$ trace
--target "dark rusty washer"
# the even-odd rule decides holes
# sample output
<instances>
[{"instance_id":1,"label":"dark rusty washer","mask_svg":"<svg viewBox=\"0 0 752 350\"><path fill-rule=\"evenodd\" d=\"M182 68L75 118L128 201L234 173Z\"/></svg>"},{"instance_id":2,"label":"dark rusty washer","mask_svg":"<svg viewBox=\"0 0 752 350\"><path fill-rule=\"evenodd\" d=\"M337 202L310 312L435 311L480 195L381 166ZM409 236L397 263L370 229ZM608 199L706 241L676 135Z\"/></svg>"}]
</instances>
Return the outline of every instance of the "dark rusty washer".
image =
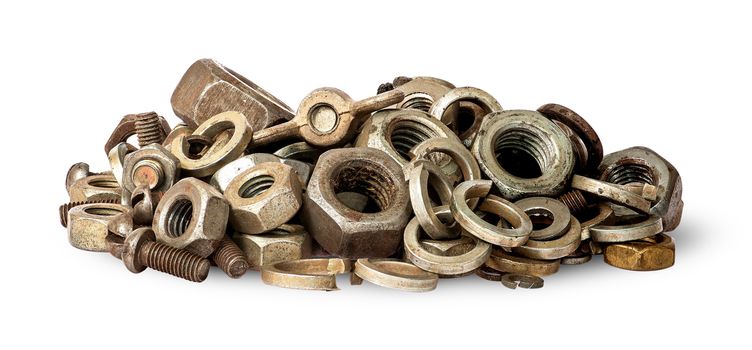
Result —
<instances>
[{"instance_id":1,"label":"dark rusty washer","mask_svg":"<svg viewBox=\"0 0 752 350\"><path fill-rule=\"evenodd\" d=\"M348 258L377 257L388 257L396 252L401 243L402 233L411 215L409 192L401 167L390 157L382 151L370 148L348 148L326 151L320 158L308 185L301 216L303 223L316 241L329 253ZM362 211L357 211L348 207L337 198L337 192L355 192L368 196L373 203L372 207Z\"/></svg>"}]
</instances>

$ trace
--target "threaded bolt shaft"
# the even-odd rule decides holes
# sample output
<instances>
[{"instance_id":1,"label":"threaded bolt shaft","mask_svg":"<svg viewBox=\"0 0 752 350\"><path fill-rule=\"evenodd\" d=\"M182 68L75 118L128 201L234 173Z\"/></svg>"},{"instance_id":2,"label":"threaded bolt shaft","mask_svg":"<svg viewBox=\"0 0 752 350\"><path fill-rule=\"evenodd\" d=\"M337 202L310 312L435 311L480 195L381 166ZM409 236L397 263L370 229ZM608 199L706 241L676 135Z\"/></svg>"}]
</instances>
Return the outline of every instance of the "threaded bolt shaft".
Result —
<instances>
[{"instance_id":1,"label":"threaded bolt shaft","mask_svg":"<svg viewBox=\"0 0 752 350\"><path fill-rule=\"evenodd\" d=\"M66 203L60 206L59 209L60 222L62 226L67 228L68 220L68 214L71 209L78 206L86 204L119 204L119 201L113 199L111 200L96 200L86 201L72 202Z\"/></svg>"},{"instance_id":2,"label":"threaded bolt shaft","mask_svg":"<svg viewBox=\"0 0 752 350\"><path fill-rule=\"evenodd\" d=\"M161 144L166 137L161 127L161 123L158 114L154 112L150 112L146 113L138 114L135 124L136 134L137 135L140 147L143 147L150 144L157 143Z\"/></svg>"},{"instance_id":3,"label":"threaded bolt shaft","mask_svg":"<svg viewBox=\"0 0 752 350\"><path fill-rule=\"evenodd\" d=\"M249 267L249 265L242 250L227 236L225 236L220 243L219 247L216 250L211 257L212 261L231 278L238 278L245 274Z\"/></svg>"},{"instance_id":4,"label":"threaded bolt shaft","mask_svg":"<svg viewBox=\"0 0 752 350\"><path fill-rule=\"evenodd\" d=\"M588 203L582 192L578 190L573 190L559 197L559 200L563 202L569 209L571 213L577 213L587 208L588 207Z\"/></svg>"},{"instance_id":5,"label":"threaded bolt shaft","mask_svg":"<svg viewBox=\"0 0 752 350\"><path fill-rule=\"evenodd\" d=\"M148 241L143 243L139 251L137 252L139 260L143 265L162 272L194 282L201 282L205 280L208 275L210 264L209 260L200 257L187 251L175 248L153 241Z\"/></svg>"}]
</instances>

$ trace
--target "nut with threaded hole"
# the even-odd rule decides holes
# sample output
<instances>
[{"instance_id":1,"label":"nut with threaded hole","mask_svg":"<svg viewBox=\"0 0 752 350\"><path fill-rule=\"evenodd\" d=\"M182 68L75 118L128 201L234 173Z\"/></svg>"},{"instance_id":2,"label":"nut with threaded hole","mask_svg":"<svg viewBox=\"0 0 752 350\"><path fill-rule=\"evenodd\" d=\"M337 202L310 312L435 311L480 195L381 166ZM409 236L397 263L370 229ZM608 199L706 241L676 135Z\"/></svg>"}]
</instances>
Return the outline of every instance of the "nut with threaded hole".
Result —
<instances>
[{"instance_id":1,"label":"nut with threaded hole","mask_svg":"<svg viewBox=\"0 0 752 350\"><path fill-rule=\"evenodd\" d=\"M59 213L61 225L64 227L68 227L68 214L71 209L85 204L92 204L96 203L101 204L117 204L121 201L114 199L105 199L107 200L87 201L70 202L64 204L59 207Z\"/></svg>"},{"instance_id":2,"label":"nut with threaded hole","mask_svg":"<svg viewBox=\"0 0 752 350\"><path fill-rule=\"evenodd\" d=\"M220 243L219 247L216 250L211 257L212 261L231 278L238 278L245 274L249 267L249 265L242 250L236 245L234 241L227 236L225 236Z\"/></svg>"},{"instance_id":3,"label":"nut with threaded hole","mask_svg":"<svg viewBox=\"0 0 752 350\"><path fill-rule=\"evenodd\" d=\"M194 282L201 282L205 280L208 275L210 264L209 260L196 255L184 250L173 248L157 242L154 232L149 228L140 228L131 232L125 239L122 255L122 260L128 270L134 273L139 273L143 271L148 267L168 274Z\"/></svg>"},{"instance_id":4,"label":"nut with threaded hole","mask_svg":"<svg viewBox=\"0 0 752 350\"><path fill-rule=\"evenodd\" d=\"M154 143L161 144L167 136L164 131L161 121L157 113L153 112L138 114L135 121L135 128L140 148Z\"/></svg>"}]
</instances>

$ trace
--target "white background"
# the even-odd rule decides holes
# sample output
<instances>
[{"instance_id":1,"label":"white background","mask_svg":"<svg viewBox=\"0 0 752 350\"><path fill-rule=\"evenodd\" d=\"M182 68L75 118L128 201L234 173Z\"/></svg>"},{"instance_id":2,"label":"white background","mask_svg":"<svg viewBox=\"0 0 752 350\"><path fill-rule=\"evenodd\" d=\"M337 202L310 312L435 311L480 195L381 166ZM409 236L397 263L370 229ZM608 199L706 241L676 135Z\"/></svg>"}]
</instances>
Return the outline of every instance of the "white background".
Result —
<instances>
[{"instance_id":1,"label":"white background","mask_svg":"<svg viewBox=\"0 0 752 350\"><path fill-rule=\"evenodd\" d=\"M749 343L749 214L749 113L751 70L749 8L716 1L700 4L632 1L622 6L588 3L526 1L506 5L466 1L414 4L402 1L282 4L272 0L260 4L208 1L162 5L132 1L119 6L63 1L0 5L0 93L2 161L0 323L0 349L66 345L78 348L232 348L425 348L434 344L443 348L627 348L689 345L746 347ZM477 86L493 94L506 109L534 109L547 102L563 103L587 118L603 139L606 153L641 144L653 148L672 162L683 174L685 210L682 225L674 233L678 259L672 269L647 273L618 270L597 259L585 266L569 266L547 279L545 289L513 291L475 277L441 281L437 290L426 294L401 293L366 284L352 288L344 277L337 293L304 292L265 286L253 271L240 280L231 280L215 269L204 284L189 283L150 270L135 276L109 255L79 251L68 245L65 231L58 223L57 206L68 199L63 184L66 171L73 162L88 161L97 172L108 167L102 146L121 115L154 110L176 122L168 100L179 79L194 59L213 57L262 86L295 108L307 92L321 86L339 87L357 99L371 95L379 84L398 75L434 75L460 86Z\"/></svg>"}]
</instances>

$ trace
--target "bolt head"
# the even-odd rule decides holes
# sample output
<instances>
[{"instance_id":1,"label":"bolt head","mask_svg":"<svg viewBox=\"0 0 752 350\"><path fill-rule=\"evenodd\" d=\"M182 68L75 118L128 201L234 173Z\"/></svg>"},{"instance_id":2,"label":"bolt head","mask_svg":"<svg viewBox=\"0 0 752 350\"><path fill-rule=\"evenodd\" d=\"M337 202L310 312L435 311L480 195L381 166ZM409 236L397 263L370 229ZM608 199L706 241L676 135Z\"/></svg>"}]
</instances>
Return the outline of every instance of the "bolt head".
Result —
<instances>
[{"instance_id":1,"label":"bolt head","mask_svg":"<svg viewBox=\"0 0 752 350\"><path fill-rule=\"evenodd\" d=\"M122 255L122 261L128 270L134 273L139 273L145 270L146 266L142 264L138 257L138 253L145 242L152 241L157 241L154 232L151 228L143 227L145 228L140 228L133 231L125 238Z\"/></svg>"}]
</instances>

